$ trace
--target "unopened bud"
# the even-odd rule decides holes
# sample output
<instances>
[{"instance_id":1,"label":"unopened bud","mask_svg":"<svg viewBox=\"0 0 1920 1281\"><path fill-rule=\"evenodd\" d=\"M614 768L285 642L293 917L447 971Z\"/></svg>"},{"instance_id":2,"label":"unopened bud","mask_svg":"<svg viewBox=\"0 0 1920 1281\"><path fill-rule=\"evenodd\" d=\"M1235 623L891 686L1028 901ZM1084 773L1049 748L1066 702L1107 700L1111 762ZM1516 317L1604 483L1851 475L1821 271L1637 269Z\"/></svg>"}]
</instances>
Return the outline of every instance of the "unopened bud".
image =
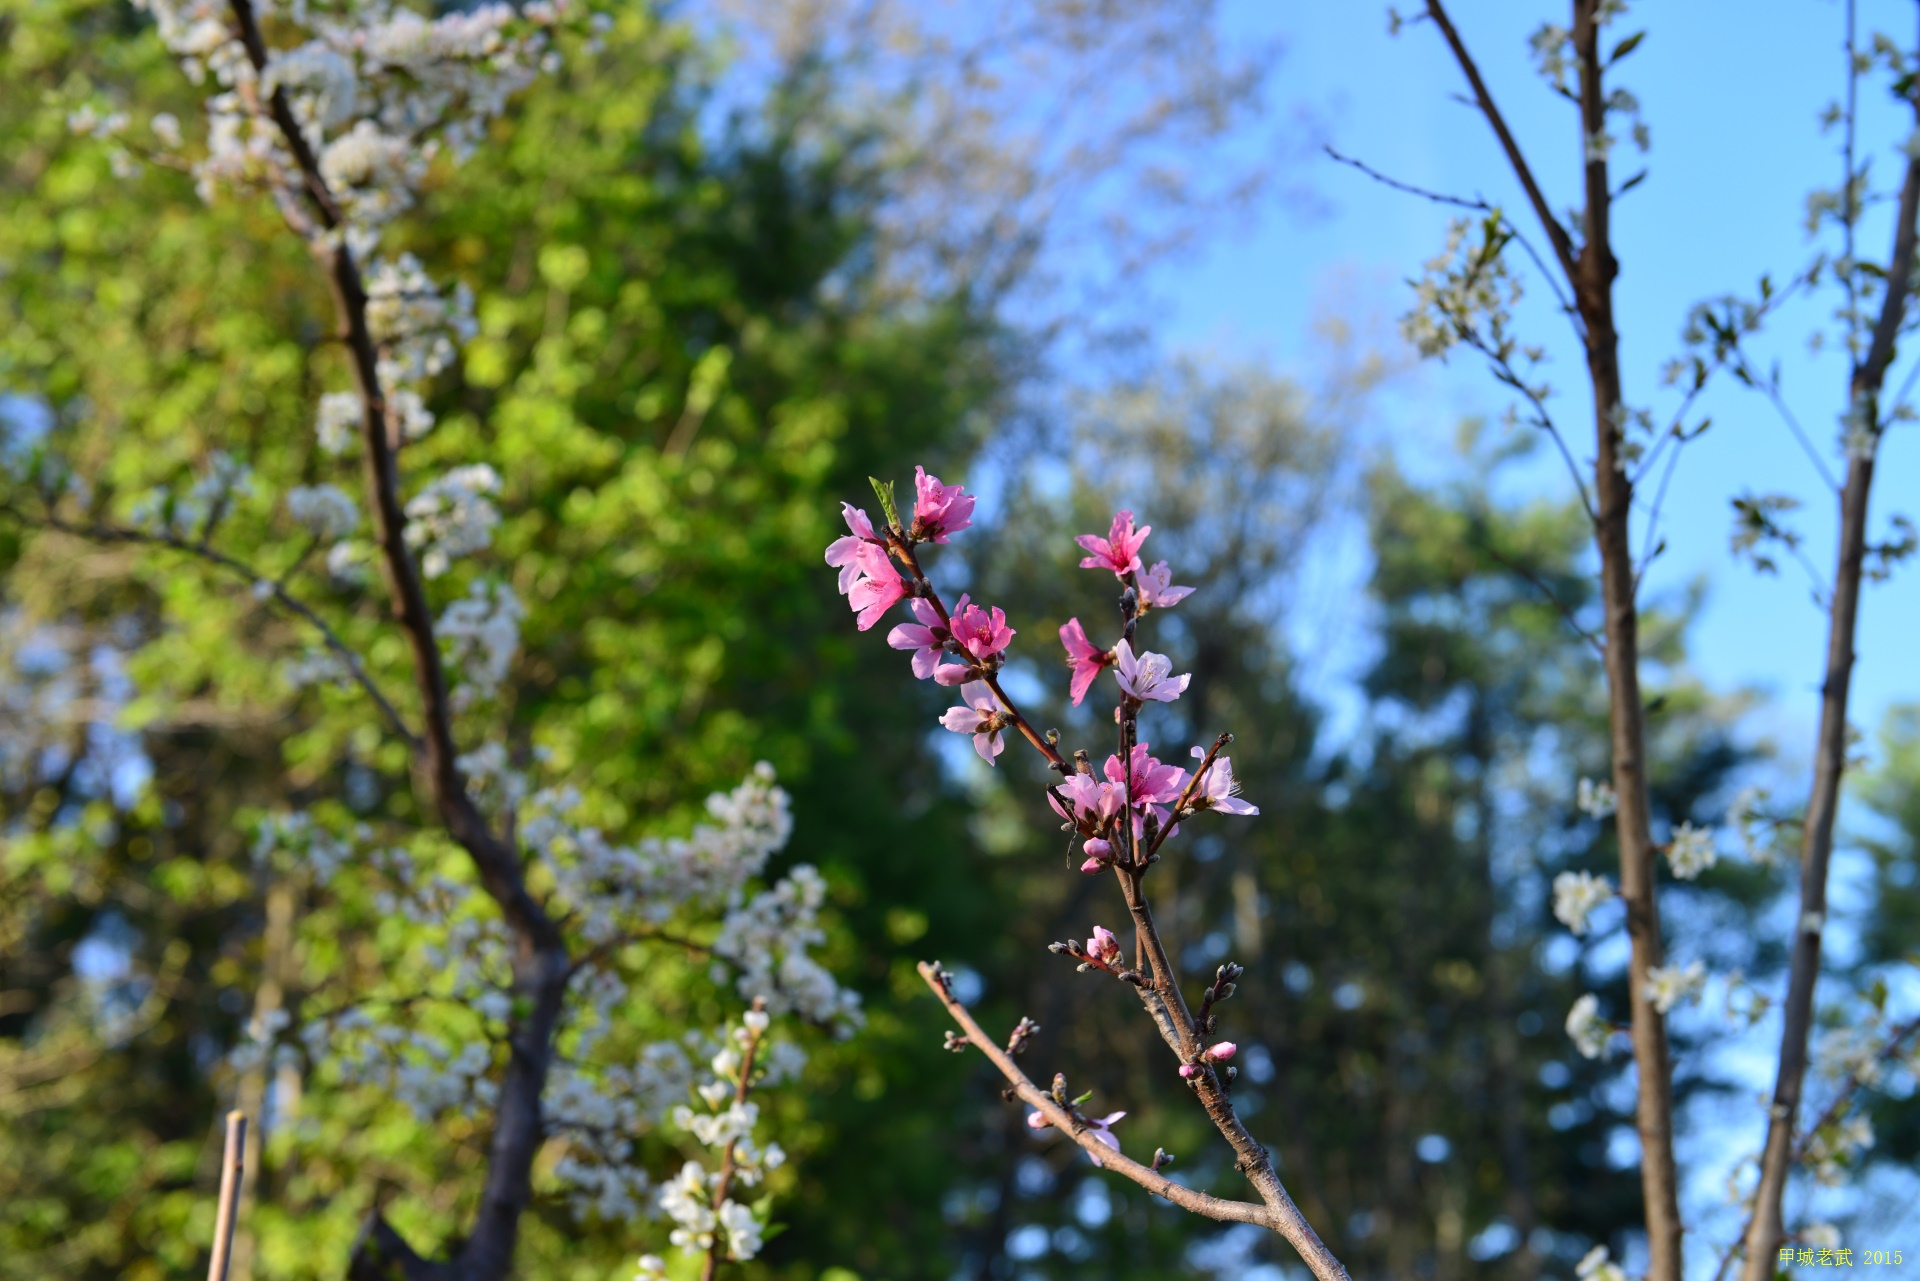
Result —
<instances>
[{"instance_id":1,"label":"unopened bud","mask_svg":"<svg viewBox=\"0 0 1920 1281\"><path fill-rule=\"evenodd\" d=\"M1175 1159L1175 1155L1167 1152L1162 1148L1156 1148L1151 1164L1153 1169L1157 1171L1163 1167L1172 1164Z\"/></svg>"},{"instance_id":2,"label":"unopened bud","mask_svg":"<svg viewBox=\"0 0 1920 1281\"><path fill-rule=\"evenodd\" d=\"M1211 1062L1223 1062L1233 1057L1237 1050L1236 1044L1229 1041L1222 1041L1205 1050L1203 1057Z\"/></svg>"},{"instance_id":3,"label":"unopened bud","mask_svg":"<svg viewBox=\"0 0 1920 1281\"><path fill-rule=\"evenodd\" d=\"M1225 1073L1226 1080L1230 1086L1237 1078L1238 1071L1237 1067L1228 1066Z\"/></svg>"},{"instance_id":4,"label":"unopened bud","mask_svg":"<svg viewBox=\"0 0 1920 1281\"><path fill-rule=\"evenodd\" d=\"M1056 941L1048 944L1046 949L1051 953L1056 955L1066 953L1071 950L1068 943Z\"/></svg>"},{"instance_id":5,"label":"unopened bud","mask_svg":"<svg viewBox=\"0 0 1920 1281\"><path fill-rule=\"evenodd\" d=\"M1179 1068L1179 1075L1184 1079L1190 1080L1198 1076L1202 1070L1200 1066L1196 1064L1182 1064Z\"/></svg>"}]
</instances>

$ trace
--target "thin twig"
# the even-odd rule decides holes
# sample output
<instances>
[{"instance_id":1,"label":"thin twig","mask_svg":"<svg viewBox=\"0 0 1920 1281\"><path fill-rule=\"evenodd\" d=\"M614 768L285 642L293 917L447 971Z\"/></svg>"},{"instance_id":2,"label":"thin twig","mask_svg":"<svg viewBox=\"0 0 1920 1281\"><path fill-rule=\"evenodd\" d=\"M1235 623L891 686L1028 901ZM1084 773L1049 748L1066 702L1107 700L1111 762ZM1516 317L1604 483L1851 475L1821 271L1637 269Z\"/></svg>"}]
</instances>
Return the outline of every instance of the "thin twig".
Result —
<instances>
[{"instance_id":1,"label":"thin twig","mask_svg":"<svg viewBox=\"0 0 1920 1281\"><path fill-rule=\"evenodd\" d=\"M1572 607L1563 600L1544 579L1528 567L1507 557L1485 539L1473 539L1474 544L1495 562L1520 577L1536 589L1561 615L1570 627L1600 655L1605 656L1605 642L1580 622Z\"/></svg>"},{"instance_id":2,"label":"thin twig","mask_svg":"<svg viewBox=\"0 0 1920 1281\"><path fill-rule=\"evenodd\" d=\"M1475 63L1440 0L1428 0L1427 11L1439 29L1472 88L1479 107L1493 129L1547 236L1570 287L1579 279L1570 236L1554 215L1523 154L1496 105Z\"/></svg>"},{"instance_id":3,"label":"thin twig","mask_svg":"<svg viewBox=\"0 0 1920 1281\"><path fill-rule=\"evenodd\" d=\"M1584 329L1578 310L1567 297L1556 274L1551 271L1524 231L1506 217L1503 210L1480 197L1461 197L1438 192L1396 179L1379 171L1362 161L1345 155L1329 145L1322 148L1335 162L1348 166L1388 188L1439 204L1493 214L1532 260L1553 293L1559 309L1572 322L1577 336L1584 337Z\"/></svg>"},{"instance_id":4,"label":"thin twig","mask_svg":"<svg viewBox=\"0 0 1920 1281\"><path fill-rule=\"evenodd\" d=\"M1216 1221L1250 1223L1279 1233L1292 1242L1322 1281L1347 1281L1344 1269L1329 1272L1316 1265L1316 1255L1325 1251L1316 1236L1311 1243L1320 1249L1312 1252L1290 1232L1282 1217L1267 1205L1221 1199L1183 1186L1101 1143L1084 1121L1074 1116L1032 1082L994 1038L988 1036L963 1005L955 998L932 964L921 962L917 970L971 1044L993 1064L1020 1099L1039 1111L1057 1129L1090 1155L1097 1165L1123 1176L1152 1193L1188 1211Z\"/></svg>"},{"instance_id":5,"label":"thin twig","mask_svg":"<svg viewBox=\"0 0 1920 1281\"><path fill-rule=\"evenodd\" d=\"M43 528L100 543L121 543L162 547L198 558L222 569L257 589L264 587L270 599L318 630L327 648L345 663L352 677L373 702L398 736L412 746L418 747L418 739L368 673L360 657L314 609L287 591L284 579L267 579L239 560L200 541L191 541L172 533L158 533L122 526L100 524L82 525L52 515L33 517L10 505L0 504L0 511L26 526Z\"/></svg>"}]
</instances>

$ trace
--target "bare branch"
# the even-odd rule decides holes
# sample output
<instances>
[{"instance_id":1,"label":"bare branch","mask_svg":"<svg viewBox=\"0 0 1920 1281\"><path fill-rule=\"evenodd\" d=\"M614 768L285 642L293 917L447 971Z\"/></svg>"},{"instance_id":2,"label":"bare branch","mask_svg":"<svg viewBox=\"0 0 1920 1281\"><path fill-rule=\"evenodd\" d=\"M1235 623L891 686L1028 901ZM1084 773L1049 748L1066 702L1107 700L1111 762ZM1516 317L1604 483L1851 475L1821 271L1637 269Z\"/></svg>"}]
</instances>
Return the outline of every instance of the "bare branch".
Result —
<instances>
[{"instance_id":1,"label":"bare branch","mask_svg":"<svg viewBox=\"0 0 1920 1281\"><path fill-rule=\"evenodd\" d=\"M1578 272L1570 235L1555 216L1527 161L1495 103L1474 61L1440 0L1428 0L1427 12L1442 34L1473 90L1476 103L1494 131L1546 234L1569 285L1576 285Z\"/></svg>"},{"instance_id":2,"label":"bare branch","mask_svg":"<svg viewBox=\"0 0 1920 1281\"><path fill-rule=\"evenodd\" d=\"M267 579L236 558L212 548L204 542L190 541L172 533L157 533L121 526L100 524L82 525L51 515L37 517L21 512L10 504L0 503L0 512L27 526L43 528L96 542L146 545L167 548L199 559L223 569L250 586L267 589L269 599L315 628L328 649L343 661L354 680L370 698L397 735L414 748L420 744L399 713L367 672L359 654L344 642L337 632L311 607L288 592L284 579Z\"/></svg>"},{"instance_id":3,"label":"bare branch","mask_svg":"<svg viewBox=\"0 0 1920 1281\"><path fill-rule=\"evenodd\" d=\"M1320 1281L1349 1281L1346 1272L1288 1200L1284 1210L1271 1205L1225 1200L1178 1185L1155 1170L1103 1145L1088 1126L1033 1083L995 1039L988 1036L942 981L935 966L924 961L916 968L971 1044L983 1054L1009 1083L1014 1093L1091 1156L1098 1165L1116 1173L1185 1210L1216 1221L1250 1223L1278 1233L1292 1243Z\"/></svg>"}]
</instances>

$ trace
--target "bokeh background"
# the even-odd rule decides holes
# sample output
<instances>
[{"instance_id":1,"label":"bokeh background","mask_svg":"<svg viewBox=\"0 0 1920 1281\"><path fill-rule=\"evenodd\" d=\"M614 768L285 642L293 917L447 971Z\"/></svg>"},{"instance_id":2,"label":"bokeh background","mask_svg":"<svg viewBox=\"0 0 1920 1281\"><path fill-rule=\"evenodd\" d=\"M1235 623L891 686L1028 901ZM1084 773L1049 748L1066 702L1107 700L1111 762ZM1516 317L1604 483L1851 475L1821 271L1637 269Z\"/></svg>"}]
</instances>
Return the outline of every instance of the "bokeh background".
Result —
<instances>
[{"instance_id":1,"label":"bokeh background","mask_svg":"<svg viewBox=\"0 0 1920 1281\"><path fill-rule=\"evenodd\" d=\"M1586 604L1592 559L1565 474L1470 360L1420 366L1395 326L1453 211L1371 182L1327 146L1418 186L1516 204L1499 157L1431 31L1391 28L1380 6L1172 0L986 5L696 2L618 5L603 47L524 100L412 223L412 251L475 288L482 331L436 409L505 460L508 548L542 601L518 668L516 715L669 826L764 757L796 796L791 860L817 863L832 882L831 964L864 993L870 1024L856 1041L817 1045L805 1086L773 1105L796 1165L781 1188L784 1230L746 1275L804 1281L1282 1276L1298 1266L1257 1234L1193 1223L1030 1133L979 1062L948 1055L912 963L942 958L993 1027L1038 1018L1035 1064L1062 1063L1127 1118L1129 1151L1166 1147L1199 1185L1232 1174L1120 995L1067 981L1043 945L1089 930L1098 887L1073 873L1022 759L991 772L932 726L944 699L849 621L821 559L841 502L919 463L982 494L979 526L938 556L939 581L1002 605L1021 634L1008 685L1070 734L1093 724L1064 701L1054 629L1113 608L1069 541L1131 506L1194 595L1158 635L1194 685L1148 729L1157 742L1236 734L1235 767L1262 818L1201 837L1160 872L1163 913L1195 978L1229 957L1249 969L1224 1022L1242 1048L1242 1111L1356 1277L1565 1277L1595 1240L1632 1261L1638 1193L1627 1068L1577 1056L1561 1025L1578 991L1624 1000L1624 944L1569 938L1548 912L1553 874L1610 865L1611 836L1573 806L1577 780L1606 774L1604 703L1595 658L1529 579ZM410 805L347 700L277 678L271 620L204 585L171 581L123 554L0 526L0 1277L172 1277L194 1273L231 1080L219 1068L254 1003L273 910L246 854L249 818L285 804ZM108 81L146 112L193 105L137 10L94 0L19 0L0 7L0 403L8 451L66 430L107 486L176 468L238 422L258 449L305 428L326 307L266 210L196 202L189 178L157 168L122 178L64 124L73 100ZM1843 86L1839 3L1646 5L1651 34L1630 69L1654 143L1617 231L1629 401L1653 406L1689 306L1806 264L1806 192L1836 182L1840 163L1816 116ZM1731 387L1708 397L1714 425L1676 464L1648 582L1656 824L1718 824L1743 786L1803 793L1825 625L1795 564L1760 576L1729 554L1730 499L1749 490L1800 496L1810 559L1829 561L1833 522L1808 458L1765 401ZM1920 930L1920 699L1912 659L1920 579L1910 571L1869 589L1854 698L1864 760L1846 806L1830 952L1836 994L1884 981L1908 1003ZM1773 1026L1703 1008L1677 1021L1691 1263L1706 1273L1739 1225L1722 1183L1758 1135ZM1668 894L1669 932L1714 968L1778 987L1793 861L1754 861L1726 831L1721 866ZM250 1277L333 1276L382 1168L278 1161L268 1136ZM1920 1251L1920 1119L1896 1081L1870 1108L1880 1142L1847 1188L1795 1187L1791 1212L1841 1224L1849 1243ZM1578 126L1531 72L1525 37L1551 13L1500 0L1461 19L1548 182L1570 193ZM1846 367L1807 345L1829 305L1810 301L1767 336L1788 404L1831 459ZM587 1278L631 1267L625 1237L553 1214L529 1234L525 1276ZM1920 458L1908 427L1882 447L1881 512L1912 501ZM1523 308L1579 421L1579 357L1533 298ZM1893 160L1906 132L1872 100L1861 145ZM1909 28L1909 5L1862 3L1862 27Z\"/></svg>"}]
</instances>

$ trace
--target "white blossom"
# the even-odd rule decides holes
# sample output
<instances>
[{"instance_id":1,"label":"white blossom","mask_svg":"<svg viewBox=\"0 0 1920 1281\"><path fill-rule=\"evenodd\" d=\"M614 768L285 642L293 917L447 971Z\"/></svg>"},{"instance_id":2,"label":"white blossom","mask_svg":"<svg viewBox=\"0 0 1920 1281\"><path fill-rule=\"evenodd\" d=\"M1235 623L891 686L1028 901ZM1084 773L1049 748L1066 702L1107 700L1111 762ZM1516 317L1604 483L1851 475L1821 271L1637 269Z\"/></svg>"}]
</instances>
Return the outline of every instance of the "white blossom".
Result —
<instances>
[{"instance_id":1,"label":"white blossom","mask_svg":"<svg viewBox=\"0 0 1920 1281\"><path fill-rule=\"evenodd\" d=\"M1856 1079L1868 1087L1878 1085L1882 1075L1886 1037L1876 1020L1838 1026L1824 1033L1816 1044L1812 1055L1815 1068L1824 1076L1834 1080Z\"/></svg>"},{"instance_id":2,"label":"white blossom","mask_svg":"<svg viewBox=\"0 0 1920 1281\"><path fill-rule=\"evenodd\" d=\"M408 522L403 533L407 545L421 553L421 571L430 579L446 574L454 557L473 554L491 545L492 534L500 519L497 509L483 496L499 491L500 476L487 463L457 467L435 480L405 505Z\"/></svg>"},{"instance_id":3,"label":"white blossom","mask_svg":"<svg viewBox=\"0 0 1920 1281\"><path fill-rule=\"evenodd\" d=\"M1826 1223L1812 1223L1804 1227L1798 1235L1801 1242L1810 1247L1816 1248L1837 1249L1841 1246L1841 1236L1836 1226Z\"/></svg>"},{"instance_id":4,"label":"white blossom","mask_svg":"<svg viewBox=\"0 0 1920 1281\"><path fill-rule=\"evenodd\" d=\"M1592 993L1585 993L1578 998L1571 1008L1565 1023L1567 1033L1582 1056L1589 1059L1599 1059L1608 1053L1615 1028L1600 1015L1598 997Z\"/></svg>"},{"instance_id":5,"label":"white blossom","mask_svg":"<svg viewBox=\"0 0 1920 1281\"><path fill-rule=\"evenodd\" d=\"M1558 874L1553 883L1555 916L1578 937L1587 932L1589 913L1613 899L1614 889L1605 877L1597 877L1589 873L1568 871Z\"/></svg>"},{"instance_id":6,"label":"white blossom","mask_svg":"<svg viewBox=\"0 0 1920 1281\"><path fill-rule=\"evenodd\" d=\"M729 1258L740 1261L752 1260L758 1253L762 1244L761 1225L749 1208L728 1199L722 1202L718 1216L721 1225L727 1233Z\"/></svg>"},{"instance_id":7,"label":"white blossom","mask_svg":"<svg viewBox=\"0 0 1920 1281\"><path fill-rule=\"evenodd\" d=\"M1778 863L1777 830L1770 828L1764 837L1761 828L1770 822L1762 809L1770 794L1766 789L1750 785L1739 792L1729 807L1727 822L1737 833L1746 856L1758 866L1769 867Z\"/></svg>"},{"instance_id":8,"label":"white blossom","mask_svg":"<svg viewBox=\"0 0 1920 1281\"><path fill-rule=\"evenodd\" d=\"M358 394L351 392L331 392L321 395L318 404L315 426L318 442L323 452L338 457L348 452L358 439L362 413L361 399Z\"/></svg>"},{"instance_id":9,"label":"white blossom","mask_svg":"<svg viewBox=\"0 0 1920 1281\"><path fill-rule=\"evenodd\" d=\"M1576 1277L1581 1281L1627 1281L1626 1274L1618 1265L1610 1260L1610 1253L1607 1246L1597 1245L1576 1265Z\"/></svg>"},{"instance_id":10,"label":"white blossom","mask_svg":"<svg viewBox=\"0 0 1920 1281\"><path fill-rule=\"evenodd\" d=\"M1613 814L1617 806L1617 797L1609 784L1582 777L1578 783L1576 803L1578 811L1596 820L1603 820Z\"/></svg>"},{"instance_id":11,"label":"white blossom","mask_svg":"<svg viewBox=\"0 0 1920 1281\"><path fill-rule=\"evenodd\" d=\"M312 486L298 486L288 491L286 501L288 512L293 521L318 539L332 542L352 532L359 524L359 512L354 500L338 487L330 484Z\"/></svg>"},{"instance_id":12,"label":"white blossom","mask_svg":"<svg viewBox=\"0 0 1920 1281\"><path fill-rule=\"evenodd\" d=\"M1847 1171L1855 1165L1859 1154L1872 1147L1875 1141L1875 1136L1869 1119L1863 1115L1856 1115L1843 1121L1823 1127L1811 1134L1807 1148L1807 1162L1817 1182L1826 1186L1838 1186L1845 1182Z\"/></svg>"},{"instance_id":13,"label":"white blossom","mask_svg":"<svg viewBox=\"0 0 1920 1281\"><path fill-rule=\"evenodd\" d=\"M706 1171L698 1162L688 1161L674 1179L662 1188L659 1194L659 1209L677 1224L669 1237L673 1244L687 1250L705 1250L711 1247L718 1220L709 1202Z\"/></svg>"},{"instance_id":14,"label":"white blossom","mask_svg":"<svg viewBox=\"0 0 1920 1281\"><path fill-rule=\"evenodd\" d=\"M1673 830L1666 852L1670 865L1675 876L1683 880L1693 880L1716 863L1717 856L1714 829L1695 829L1691 823L1684 822Z\"/></svg>"},{"instance_id":15,"label":"white blossom","mask_svg":"<svg viewBox=\"0 0 1920 1281\"><path fill-rule=\"evenodd\" d=\"M474 700L493 697L505 679L520 642L520 623L525 614L515 594L506 584L484 579L473 582L468 596L450 604L439 619L435 632L446 644L448 661L462 682L452 695L456 710L465 710Z\"/></svg>"},{"instance_id":16,"label":"white blossom","mask_svg":"<svg viewBox=\"0 0 1920 1281\"><path fill-rule=\"evenodd\" d=\"M1706 974L1703 962L1696 960L1682 967L1677 964L1647 968L1643 995L1664 1016L1678 1004L1697 1000L1705 984Z\"/></svg>"}]
</instances>

